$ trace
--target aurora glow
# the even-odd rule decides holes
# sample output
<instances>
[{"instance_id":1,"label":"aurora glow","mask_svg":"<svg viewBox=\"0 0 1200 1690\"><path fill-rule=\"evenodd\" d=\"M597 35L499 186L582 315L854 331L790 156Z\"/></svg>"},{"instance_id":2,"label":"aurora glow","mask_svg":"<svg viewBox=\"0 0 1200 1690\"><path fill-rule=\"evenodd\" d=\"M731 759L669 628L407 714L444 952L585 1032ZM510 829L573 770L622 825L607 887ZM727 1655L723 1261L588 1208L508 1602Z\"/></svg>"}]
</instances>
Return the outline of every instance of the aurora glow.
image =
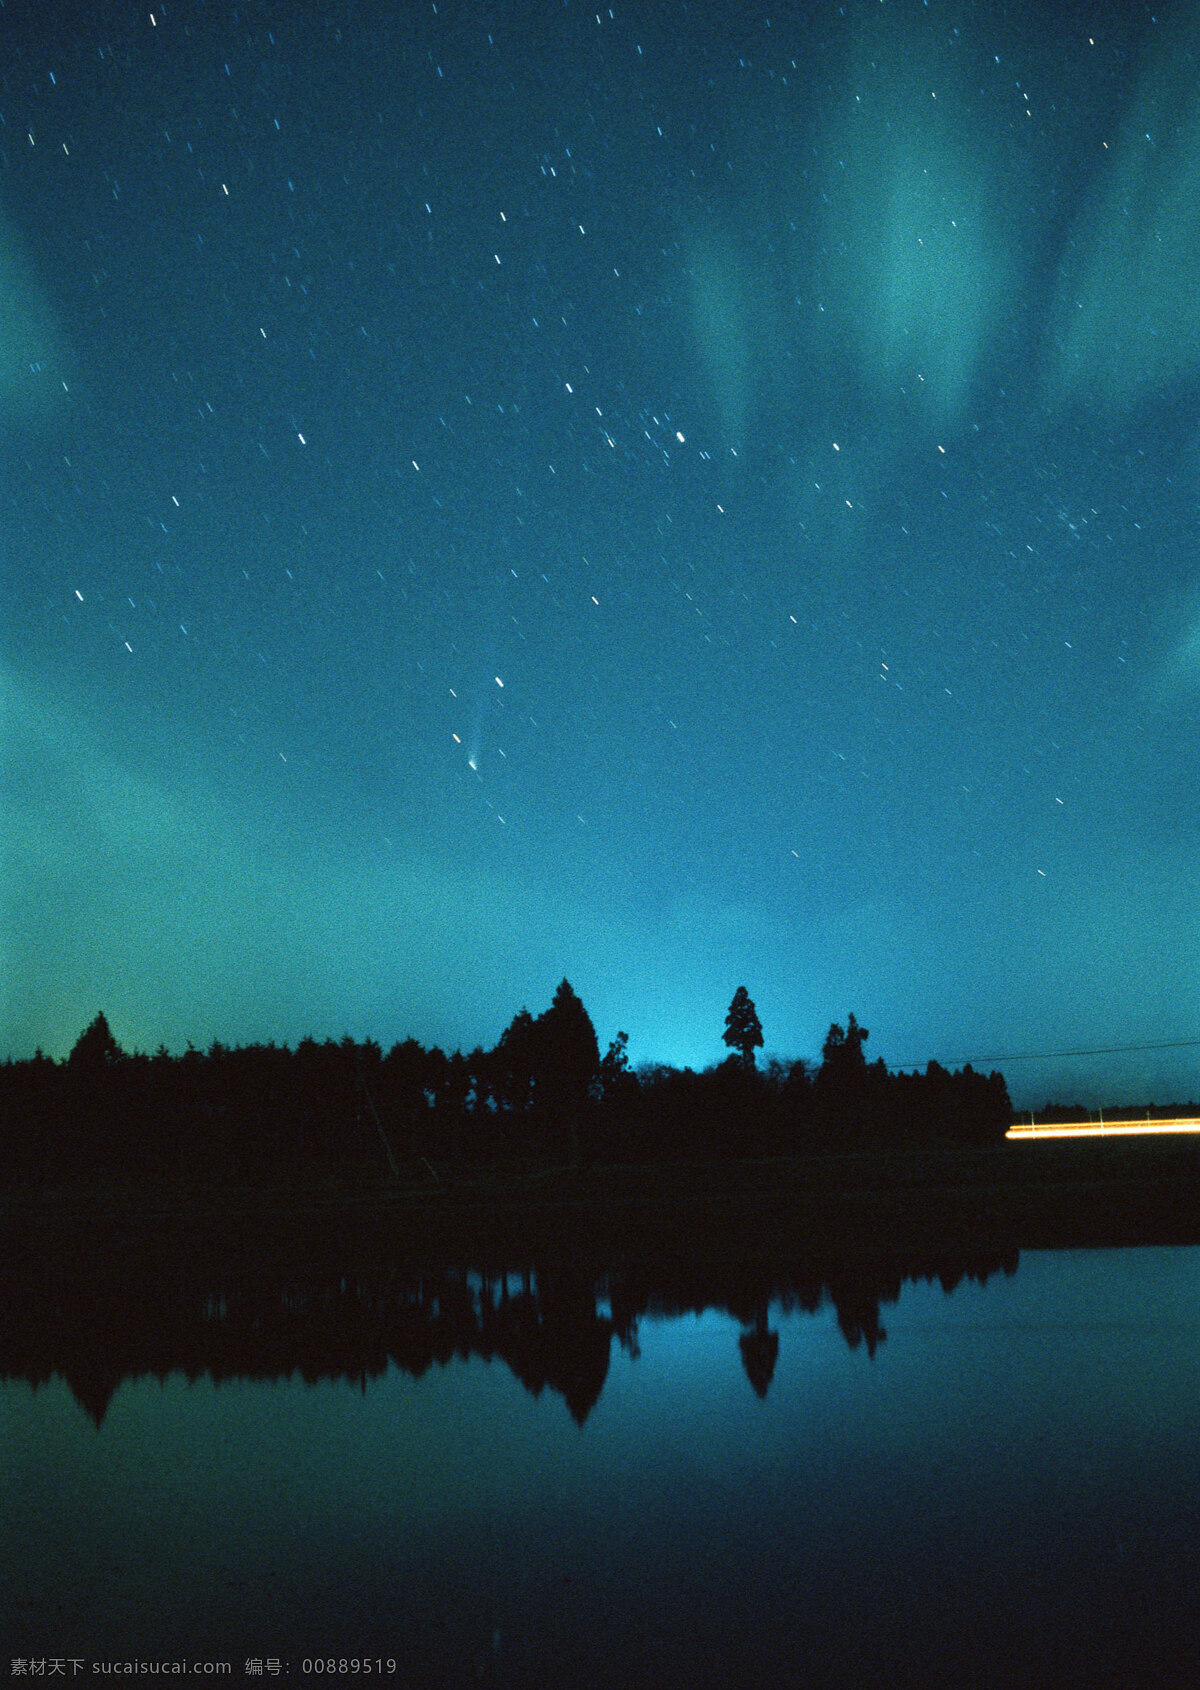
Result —
<instances>
[{"instance_id":1,"label":"aurora glow","mask_svg":"<svg viewBox=\"0 0 1200 1690\"><path fill-rule=\"evenodd\" d=\"M100 1007L126 1048L341 1035L489 1046L522 1003L537 1012L566 974L606 1041L624 1027L633 1060L719 1061L724 1007L745 982L772 1052L815 1056L829 1022L853 1009L885 1059L1152 1043L1200 1037L1197 762L1200 464L1200 111L1196 9L1038 5L582 6L145 6L6 11L0 140L0 670L5 756L1 1052L63 1054ZM1195 1049L1013 1068L1013 1103L1182 1101L1200 1094Z\"/></svg>"}]
</instances>

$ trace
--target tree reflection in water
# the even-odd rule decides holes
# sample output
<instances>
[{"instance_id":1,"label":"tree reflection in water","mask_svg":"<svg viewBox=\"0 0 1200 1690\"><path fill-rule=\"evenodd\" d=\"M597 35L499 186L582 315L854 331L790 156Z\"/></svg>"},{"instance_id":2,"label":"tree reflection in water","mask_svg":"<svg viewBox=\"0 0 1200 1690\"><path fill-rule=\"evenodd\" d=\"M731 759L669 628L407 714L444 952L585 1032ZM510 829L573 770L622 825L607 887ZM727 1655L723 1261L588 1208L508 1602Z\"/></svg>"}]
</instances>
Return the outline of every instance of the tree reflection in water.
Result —
<instances>
[{"instance_id":1,"label":"tree reflection in water","mask_svg":"<svg viewBox=\"0 0 1200 1690\"><path fill-rule=\"evenodd\" d=\"M968 1257L806 1258L747 1267L692 1267L654 1259L613 1267L556 1258L500 1264L394 1261L315 1272L299 1259L247 1267L191 1254L186 1260L105 1248L95 1238L84 1255L47 1250L34 1262L9 1260L0 1273L6 1318L0 1342L0 1374L39 1385L59 1374L98 1427L123 1379L181 1373L189 1378L277 1380L298 1374L306 1381L375 1379L393 1365L418 1379L432 1367L475 1356L503 1360L528 1392L559 1394L582 1427L605 1387L613 1340L632 1357L638 1356L638 1322L714 1310L730 1314L744 1329L738 1343L747 1380L761 1399L768 1393L779 1355L779 1334L770 1327L770 1310L815 1312L831 1305L847 1343L873 1357L885 1335L880 1308L897 1300L905 1281L937 1279L948 1293L965 1277L983 1283L995 1272L1015 1273L1018 1250L984 1252Z\"/></svg>"}]
</instances>

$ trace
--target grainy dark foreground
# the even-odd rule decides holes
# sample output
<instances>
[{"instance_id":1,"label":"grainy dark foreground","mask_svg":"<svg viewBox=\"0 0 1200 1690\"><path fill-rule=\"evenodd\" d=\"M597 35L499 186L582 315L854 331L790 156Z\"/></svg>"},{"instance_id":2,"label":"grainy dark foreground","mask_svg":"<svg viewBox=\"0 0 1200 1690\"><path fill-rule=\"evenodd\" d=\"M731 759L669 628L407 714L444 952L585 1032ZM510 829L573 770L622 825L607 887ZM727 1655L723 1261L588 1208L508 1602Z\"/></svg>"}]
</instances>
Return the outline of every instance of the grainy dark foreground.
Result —
<instances>
[{"instance_id":1,"label":"grainy dark foreground","mask_svg":"<svg viewBox=\"0 0 1200 1690\"><path fill-rule=\"evenodd\" d=\"M300 1252L310 1261L463 1254L509 1258L561 1252L619 1260L666 1254L682 1260L733 1262L805 1251L1069 1247L1200 1243L1200 1145L1195 1140L1153 1139L938 1148L895 1153L617 1166L566 1167L522 1162L453 1168L412 1167L393 1180L366 1166L294 1184L128 1183L9 1189L0 1194L0 1222L10 1248L89 1253L102 1237L117 1250L160 1247L175 1255L218 1252L245 1260Z\"/></svg>"}]
</instances>

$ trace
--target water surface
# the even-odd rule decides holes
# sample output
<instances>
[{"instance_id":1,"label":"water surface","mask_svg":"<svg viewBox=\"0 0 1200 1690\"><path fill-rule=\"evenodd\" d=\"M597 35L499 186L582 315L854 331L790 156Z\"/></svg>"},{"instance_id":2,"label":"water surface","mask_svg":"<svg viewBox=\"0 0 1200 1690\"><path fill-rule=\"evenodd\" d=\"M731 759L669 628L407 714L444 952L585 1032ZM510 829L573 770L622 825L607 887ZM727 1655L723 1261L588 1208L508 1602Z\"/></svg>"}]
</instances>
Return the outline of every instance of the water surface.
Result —
<instances>
[{"instance_id":1,"label":"water surface","mask_svg":"<svg viewBox=\"0 0 1200 1690\"><path fill-rule=\"evenodd\" d=\"M277 1658L298 1677L309 1656L393 1657L399 1683L513 1685L1162 1685L1199 1683L1200 1249L1047 1252L930 1270L858 1263L728 1285L553 1270L484 1277L458 1268L356 1281L270 1280L213 1287L178 1278L140 1299L103 1280L27 1314L3 1361L4 1502L9 1556L0 1619L11 1657L229 1658L240 1678L248 1658Z\"/></svg>"}]
</instances>

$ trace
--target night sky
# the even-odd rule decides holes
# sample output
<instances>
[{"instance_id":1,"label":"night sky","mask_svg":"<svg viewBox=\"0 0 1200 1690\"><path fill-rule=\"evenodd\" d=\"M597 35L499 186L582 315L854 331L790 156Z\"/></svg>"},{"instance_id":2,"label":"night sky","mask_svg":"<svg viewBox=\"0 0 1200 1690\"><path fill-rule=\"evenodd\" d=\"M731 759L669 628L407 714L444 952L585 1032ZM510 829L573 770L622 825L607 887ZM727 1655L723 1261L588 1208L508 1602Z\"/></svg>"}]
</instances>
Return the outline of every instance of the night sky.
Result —
<instances>
[{"instance_id":1,"label":"night sky","mask_svg":"<svg viewBox=\"0 0 1200 1690\"><path fill-rule=\"evenodd\" d=\"M756 1002L769 1052L815 1057L829 1023L852 1011L872 1031L867 1056L918 1062L1200 1039L1200 407L1200 23L1191 8L974 4L499 3L9 3L0 9L0 672L5 760L1 1054L65 1053L99 1008L126 1049L342 1036L490 1047L522 1004L540 1013L565 974L606 1042L626 1029L632 1058L704 1065L722 1058L725 1009L740 983ZM1200 1097L1200 1049L1002 1065L1016 1103Z\"/></svg>"}]
</instances>

